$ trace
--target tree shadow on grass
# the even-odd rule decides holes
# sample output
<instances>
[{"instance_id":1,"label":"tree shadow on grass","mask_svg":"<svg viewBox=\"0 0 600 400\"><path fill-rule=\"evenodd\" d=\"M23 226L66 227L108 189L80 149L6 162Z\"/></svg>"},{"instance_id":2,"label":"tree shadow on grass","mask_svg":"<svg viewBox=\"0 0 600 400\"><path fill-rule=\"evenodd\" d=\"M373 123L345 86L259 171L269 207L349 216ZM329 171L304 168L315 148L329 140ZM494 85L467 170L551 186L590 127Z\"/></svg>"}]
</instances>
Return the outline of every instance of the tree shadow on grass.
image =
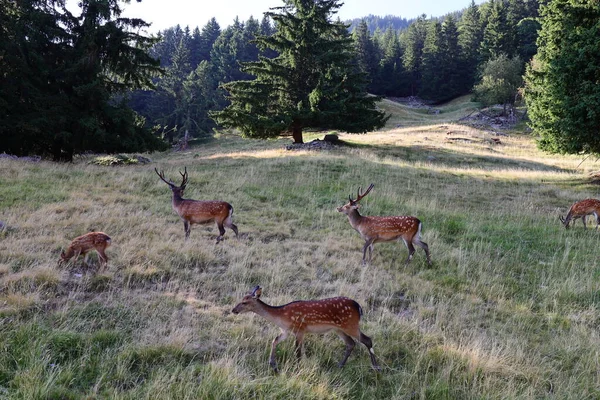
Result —
<instances>
[{"instance_id":1,"label":"tree shadow on grass","mask_svg":"<svg viewBox=\"0 0 600 400\"><path fill-rule=\"evenodd\" d=\"M409 145L411 146L360 144L340 141L341 147L359 149L364 152L367 152L379 157L395 158L410 162L422 162L429 163L433 165L450 166L458 168L472 168L496 170L511 169L515 169L531 171L552 172L572 172L572 169L560 167L539 162L515 158L508 156L480 155L458 150L452 150L442 149L435 146L417 145Z\"/></svg>"}]
</instances>

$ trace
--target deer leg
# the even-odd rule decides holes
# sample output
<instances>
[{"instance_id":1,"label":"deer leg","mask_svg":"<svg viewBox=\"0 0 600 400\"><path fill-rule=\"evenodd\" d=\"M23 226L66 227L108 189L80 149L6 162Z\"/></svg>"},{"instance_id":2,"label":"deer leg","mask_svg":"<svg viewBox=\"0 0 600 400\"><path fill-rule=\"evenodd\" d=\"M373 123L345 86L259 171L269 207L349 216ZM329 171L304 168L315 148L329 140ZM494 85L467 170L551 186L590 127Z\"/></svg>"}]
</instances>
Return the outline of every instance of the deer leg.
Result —
<instances>
[{"instance_id":1,"label":"deer leg","mask_svg":"<svg viewBox=\"0 0 600 400\"><path fill-rule=\"evenodd\" d=\"M191 229L190 227L190 223L188 221L184 221L184 225L185 237L186 241L189 238Z\"/></svg>"},{"instance_id":2,"label":"deer leg","mask_svg":"<svg viewBox=\"0 0 600 400\"><path fill-rule=\"evenodd\" d=\"M584 224L584 229L587 229L586 221L586 217L585 215L580 218L582 218L583 226Z\"/></svg>"},{"instance_id":3,"label":"deer leg","mask_svg":"<svg viewBox=\"0 0 600 400\"><path fill-rule=\"evenodd\" d=\"M403 240L409 252L408 257L406 261L405 265L408 265L410 262L415 252L415 249L412 243L404 239Z\"/></svg>"},{"instance_id":4,"label":"deer leg","mask_svg":"<svg viewBox=\"0 0 600 400\"><path fill-rule=\"evenodd\" d=\"M596 218L596 220L597 224L596 229L598 229L600 225L600 215L596 212L593 213Z\"/></svg>"},{"instance_id":5,"label":"deer leg","mask_svg":"<svg viewBox=\"0 0 600 400\"><path fill-rule=\"evenodd\" d=\"M368 248L369 250L369 264L371 261L372 251L372 247L374 243L374 239L367 239L364 245L363 250L363 265L367 264L366 263L366 254Z\"/></svg>"},{"instance_id":6,"label":"deer leg","mask_svg":"<svg viewBox=\"0 0 600 400\"><path fill-rule=\"evenodd\" d=\"M271 351L270 356L270 360L269 362L271 367L273 368L274 372L278 373L279 372L276 361L275 357L276 355L276 347L279 342L286 339L288 334L287 331L282 331L282 333L275 338L272 343Z\"/></svg>"},{"instance_id":7,"label":"deer leg","mask_svg":"<svg viewBox=\"0 0 600 400\"><path fill-rule=\"evenodd\" d=\"M342 359L338 364L338 367L341 368L345 365L346 362L353 350L355 346L355 342L353 338L345 333L341 331L337 331L339 332L336 332L340 338L344 341L346 345L346 349L344 355Z\"/></svg>"},{"instance_id":8,"label":"deer leg","mask_svg":"<svg viewBox=\"0 0 600 400\"><path fill-rule=\"evenodd\" d=\"M360 342L362 343L368 348L370 357L372 364L373 369L374 369L380 372L381 368L377 362L375 356L374 352L371 338L365 335L361 332L360 335Z\"/></svg>"},{"instance_id":9,"label":"deer leg","mask_svg":"<svg viewBox=\"0 0 600 400\"><path fill-rule=\"evenodd\" d=\"M98 252L100 260L101 271L102 270L107 266L107 264L108 258L103 249L99 249Z\"/></svg>"},{"instance_id":10,"label":"deer leg","mask_svg":"<svg viewBox=\"0 0 600 400\"><path fill-rule=\"evenodd\" d=\"M238 234L238 229L236 225L232 223L229 224L231 225L227 226L232 229L234 232L237 238Z\"/></svg>"},{"instance_id":11,"label":"deer leg","mask_svg":"<svg viewBox=\"0 0 600 400\"><path fill-rule=\"evenodd\" d=\"M302 356L302 351L303 339L304 335L301 333L296 333L295 349L296 355L298 360L301 360Z\"/></svg>"},{"instance_id":12,"label":"deer leg","mask_svg":"<svg viewBox=\"0 0 600 400\"><path fill-rule=\"evenodd\" d=\"M217 223L217 224L220 234L217 238L217 242L215 243L219 243L222 240L225 233L225 231L224 227L222 223Z\"/></svg>"},{"instance_id":13,"label":"deer leg","mask_svg":"<svg viewBox=\"0 0 600 400\"><path fill-rule=\"evenodd\" d=\"M411 242L420 247L425 251L427 259L428 264L431 265L430 255L428 246L424 241L423 243L419 237L415 237Z\"/></svg>"},{"instance_id":14,"label":"deer leg","mask_svg":"<svg viewBox=\"0 0 600 400\"><path fill-rule=\"evenodd\" d=\"M229 228L233 230L236 236L238 236L238 229L236 225L232 223L231 216L230 216L224 221L224 225Z\"/></svg>"}]
</instances>

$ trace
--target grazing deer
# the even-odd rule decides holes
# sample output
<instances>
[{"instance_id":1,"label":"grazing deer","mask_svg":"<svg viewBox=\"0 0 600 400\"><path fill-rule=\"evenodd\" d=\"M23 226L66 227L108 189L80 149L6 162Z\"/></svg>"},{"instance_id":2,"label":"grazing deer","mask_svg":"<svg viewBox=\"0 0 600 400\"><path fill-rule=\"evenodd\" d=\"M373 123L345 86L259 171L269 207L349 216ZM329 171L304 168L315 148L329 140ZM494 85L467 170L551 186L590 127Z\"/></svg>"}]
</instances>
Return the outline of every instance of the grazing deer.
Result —
<instances>
[{"instance_id":1,"label":"grazing deer","mask_svg":"<svg viewBox=\"0 0 600 400\"><path fill-rule=\"evenodd\" d=\"M71 258L75 257L75 262L80 255L84 255L84 265L87 266L87 253L92 250L96 250L100 259L100 267L106 267L108 261L108 257L105 253L106 248L110 246L111 242L111 238L106 234L102 232L91 232L73 239L70 245L66 251L62 250L60 257L59 264L68 262Z\"/></svg>"},{"instance_id":2,"label":"grazing deer","mask_svg":"<svg viewBox=\"0 0 600 400\"><path fill-rule=\"evenodd\" d=\"M270 364L274 371L278 372L275 356L277 344L287 338L290 333L294 335L296 340L295 347L298 360L302 355L302 346L304 335L308 333L325 333L333 330L346 344L346 348L343 358L338 364L340 368L344 366L355 345L354 339L358 340L368 348L372 365L375 370L381 370L375 357L371 339L360 331L359 322L362 315L362 309L356 301L345 297L338 297L320 300L306 301L296 301L280 306L270 306L260 300L262 289L258 285L233 308L232 312L236 314L248 312L253 312L276 324L281 329L281 333L273 340L270 355Z\"/></svg>"},{"instance_id":3,"label":"grazing deer","mask_svg":"<svg viewBox=\"0 0 600 400\"><path fill-rule=\"evenodd\" d=\"M574 203L570 208L568 212L566 217L559 216L559 219L567 230L571 221L575 222L576 219L581 218L585 229L587 228L586 221L586 216L592 214L596 217L597 224L596 229L600 226L600 200L594 199L586 199Z\"/></svg>"},{"instance_id":4,"label":"grazing deer","mask_svg":"<svg viewBox=\"0 0 600 400\"><path fill-rule=\"evenodd\" d=\"M225 232L224 226L233 230L236 236L238 235L238 230L236 225L232 221L233 206L225 201L201 201L182 198L188 179L187 168L184 169L184 173L179 172L182 176L182 183L177 186L165 178L163 171L159 172L155 167L156 174L169 186L173 193L172 202L172 207L184 222L185 238L189 237L191 228L190 224L204 224L214 222L217 224L220 234L217 238L217 244L221 241Z\"/></svg>"},{"instance_id":5,"label":"grazing deer","mask_svg":"<svg viewBox=\"0 0 600 400\"><path fill-rule=\"evenodd\" d=\"M431 265L430 256L428 246L425 242L421 241L420 236L422 225L421 221L415 217L409 216L393 216L383 217L377 216L373 217L361 216L358 210L359 206L358 202L368 194L373 188L375 184L371 184L365 193L361 193L361 188L359 187L356 200L353 200L349 195L349 202L343 206L337 208L337 211L346 214L352 227L358 232L365 241L363 249L363 264L366 264L366 253L369 249L369 263L371 260L373 248L375 243L393 241L401 238L404 242L408 249L409 253L406 264L410 263L415 251L414 245L421 247L426 253L428 265Z\"/></svg>"}]
</instances>

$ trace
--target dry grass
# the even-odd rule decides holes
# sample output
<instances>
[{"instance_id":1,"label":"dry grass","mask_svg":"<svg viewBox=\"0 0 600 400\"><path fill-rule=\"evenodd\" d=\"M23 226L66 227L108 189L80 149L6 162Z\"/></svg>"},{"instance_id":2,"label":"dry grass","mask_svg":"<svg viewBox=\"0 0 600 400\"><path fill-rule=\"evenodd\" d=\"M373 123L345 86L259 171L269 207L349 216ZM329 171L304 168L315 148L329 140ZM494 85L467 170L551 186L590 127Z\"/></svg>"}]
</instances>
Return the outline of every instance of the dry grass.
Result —
<instances>
[{"instance_id":1,"label":"dry grass","mask_svg":"<svg viewBox=\"0 0 600 400\"><path fill-rule=\"evenodd\" d=\"M415 399L598 398L600 383L597 372L600 349L600 269L596 251L600 233L577 226L566 232L557 219L575 199L598 197L597 186L586 183L587 174L600 168L597 161L539 153L530 137L515 135L500 137L502 144L491 144L489 133L443 121L444 114L427 117L431 125L340 137L350 145L331 152L287 152L282 141L245 141L226 134L183 153L153 154L154 163L145 166L105 167L89 165L83 160L68 165L0 160L0 219L8 225L0 240L0 398L144 398ZM283 373L273 376L266 361L276 328L257 316L230 314L231 309L246 291L260 283L265 301L271 304L341 295L354 298L365 308L362 330L371 336L384 370L380 375L371 371L366 349L357 347L344 370L336 369L344 344L334 335L308 337L303 361L296 363L291 340L281 345L277 356ZM363 202L364 215L412 214L424 221L423 237L432 250L433 266L429 267L419 249L409 267L403 265L407 252L403 244L376 244L372 265L361 266L362 241L335 207L372 181L376 188ZM215 245L216 227L193 226L190 239L184 242L183 225L170 207L170 192L152 170L157 167L173 177L186 165L190 176L186 198L229 200L241 235L236 240L229 230L223 243ZM71 239L93 229L105 231L113 238L107 271L96 275L83 269L80 263L60 270L57 256ZM453 104L459 114L468 104ZM448 141L449 136L470 139Z\"/></svg>"}]
</instances>

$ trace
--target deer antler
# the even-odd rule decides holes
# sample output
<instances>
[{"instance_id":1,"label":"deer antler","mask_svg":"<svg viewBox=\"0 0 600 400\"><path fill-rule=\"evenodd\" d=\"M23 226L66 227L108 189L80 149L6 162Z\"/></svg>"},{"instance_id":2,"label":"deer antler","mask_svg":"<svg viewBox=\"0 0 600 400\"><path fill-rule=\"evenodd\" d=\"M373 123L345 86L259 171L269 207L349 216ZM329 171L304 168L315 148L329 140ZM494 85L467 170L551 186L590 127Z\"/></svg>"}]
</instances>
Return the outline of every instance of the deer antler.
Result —
<instances>
[{"instance_id":1,"label":"deer antler","mask_svg":"<svg viewBox=\"0 0 600 400\"><path fill-rule=\"evenodd\" d=\"M183 174L180 170L179 172L181 175L183 179L182 178L182 182L180 186L182 189L186 186L188 179L187 167L184 167L184 172Z\"/></svg>"},{"instance_id":2,"label":"deer antler","mask_svg":"<svg viewBox=\"0 0 600 400\"><path fill-rule=\"evenodd\" d=\"M167 184L172 187L175 187L175 185L171 182L166 179L164 175L164 171L159 172L156 167L155 170L155 171L158 176Z\"/></svg>"},{"instance_id":3,"label":"deer antler","mask_svg":"<svg viewBox=\"0 0 600 400\"><path fill-rule=\"evenodd\" d=\"M375 184L370 184L370 185L366 191L367 192L365 192L361 194L362 187L359 187L357 195L357 199L353 202L358 202L368 194L373 189L374 185Z\"/></svg>"}]
</instances>

